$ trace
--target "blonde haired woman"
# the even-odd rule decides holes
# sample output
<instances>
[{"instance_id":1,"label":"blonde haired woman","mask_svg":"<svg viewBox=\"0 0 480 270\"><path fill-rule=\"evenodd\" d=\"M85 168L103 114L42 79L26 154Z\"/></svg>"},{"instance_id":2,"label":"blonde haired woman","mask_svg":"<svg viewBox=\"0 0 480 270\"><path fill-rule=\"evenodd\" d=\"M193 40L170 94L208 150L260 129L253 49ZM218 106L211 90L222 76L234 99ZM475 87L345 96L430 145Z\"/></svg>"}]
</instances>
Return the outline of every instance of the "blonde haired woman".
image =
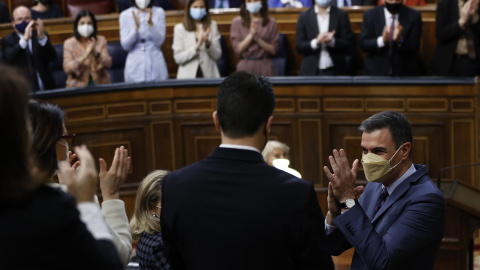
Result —
<instances>
[{"instance_id":1,"label":"blonde haired woman","mask_svg":"<svg viewBox=\"0 0 480 270\"><path fill-rule=\"evenodd\" d=\"M164 247L160 229L160 225L161 195L162 180L169 172L162 170L155 170L150 173L143 179L138 188L135 205L134 215L130 223L130 227L133 239L138 240L136 251L136 255L141 269L171 269L164 252Z\"/></svg>"}]
</instances>

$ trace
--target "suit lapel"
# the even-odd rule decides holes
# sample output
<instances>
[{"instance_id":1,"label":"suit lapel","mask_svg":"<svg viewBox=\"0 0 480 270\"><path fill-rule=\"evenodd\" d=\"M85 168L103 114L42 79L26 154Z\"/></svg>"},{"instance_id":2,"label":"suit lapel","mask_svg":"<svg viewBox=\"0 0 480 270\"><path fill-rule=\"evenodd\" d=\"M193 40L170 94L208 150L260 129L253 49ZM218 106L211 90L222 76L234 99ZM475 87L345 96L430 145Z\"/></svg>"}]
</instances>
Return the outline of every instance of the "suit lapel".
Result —
<instances>
[{"instance_id":1,"label":"suit lapel","mask_svg":"<svg viewBox=\"0 0 480 270\"><path fill-rule=\"evenodd\" d=\"M314 37L318 36L319 32L318 26L317 15L315 12L314 7L313 7L309 9L308 20L308 24L310 24L312 28L313 29L312 34L314 34Z\"/></svg>"},{"instance_id":2,"label":"suit lapel","mask_svg":"<svg viewBox=\"0 0 480 270\"><path fill-rule=\"evenodd\" d=\"M380 217L397 201L403 196L403 194L407 192L407 191L410 187L412 183L418 181L421 177L427 173L426 168L422 167L416 171L406 179L397 187L395 189L392 194L390 194L373 219L372 222L373 223Z\"/></svg>"},{"instance_id":3,"label":"suit lapel","mask_svg":"<svg viewBox=\"0 0 480 270\"><path fill-rule=\"evenodd\" d=\"M377 20L377 35L382 35L384 27L386 24L385 17L384 8L382 5L382 7L378 9L378 13L376 14Z\"/></svg>"}]
</instances>

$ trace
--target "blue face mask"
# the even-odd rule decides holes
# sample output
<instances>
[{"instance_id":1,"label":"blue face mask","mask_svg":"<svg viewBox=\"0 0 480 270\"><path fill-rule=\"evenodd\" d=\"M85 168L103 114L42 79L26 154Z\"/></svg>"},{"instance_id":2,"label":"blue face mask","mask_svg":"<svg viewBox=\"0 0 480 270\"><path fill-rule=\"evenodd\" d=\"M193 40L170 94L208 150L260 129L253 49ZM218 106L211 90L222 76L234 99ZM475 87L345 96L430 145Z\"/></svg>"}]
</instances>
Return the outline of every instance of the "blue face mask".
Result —
<instances>
[{"instance_id":1,"label":"blue face mask","mask_svg":"<svg viewBox=\"0 0 480 270\"><path fill-rule=\"evenodd\" d=\"M205 8L191 8L190 11L190 16L195 20L200 20L205 17L207 13Z\"/></svg>"},{"instance_id":2,"label":"blue face mask","mask_svg":"<svg viewBox=\"0 0 480 270\"><path fill-rule=\"evenodd\" d=\"M17 31L23 34L24 33L26 28L28 25L29 24L25 21L23 21L19 24L15 24L15 27Z\"/></svg>"},{"instance_id":3,"label":"blue face mask","mask_svg":"<svg viewBox=\"0 0 480 270\"><path fill-rule=\"evenodd\" d=\"M315 0L316 4L323 8L324 8L330 5L331 1L332 0Z\"/></svg>"},{"instance_id":4,"label":"blue face mask","mask_svg":"<svg viewBox=\"0 0 480 270\"><path fill-rule=\"evenodd\" d=\"M262 3L259 1L255 2L249 3L246 4L246 8L249 12L254 14L258 13L261 9L262 7Z\"/></svg>"}]
</instances>

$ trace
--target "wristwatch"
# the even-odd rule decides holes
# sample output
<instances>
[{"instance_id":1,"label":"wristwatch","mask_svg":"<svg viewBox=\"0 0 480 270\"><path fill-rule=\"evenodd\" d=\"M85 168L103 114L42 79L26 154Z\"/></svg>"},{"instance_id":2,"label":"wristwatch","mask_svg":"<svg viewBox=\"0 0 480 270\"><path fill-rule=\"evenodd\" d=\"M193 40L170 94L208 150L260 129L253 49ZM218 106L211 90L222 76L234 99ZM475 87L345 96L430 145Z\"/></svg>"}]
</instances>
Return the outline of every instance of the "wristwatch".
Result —
<instances>
[{"instance_id":1,"label":"wristwatch","mask_svg":"<svg viewBox=\"0 0 480 270\"><path fill-rule=\"evenodd\" d=\"M347 198L345 202L341 203L340 204L341 208L344 209L349 209L353 207L358 203L356 199Z\"/></svg>"}]
</instances>

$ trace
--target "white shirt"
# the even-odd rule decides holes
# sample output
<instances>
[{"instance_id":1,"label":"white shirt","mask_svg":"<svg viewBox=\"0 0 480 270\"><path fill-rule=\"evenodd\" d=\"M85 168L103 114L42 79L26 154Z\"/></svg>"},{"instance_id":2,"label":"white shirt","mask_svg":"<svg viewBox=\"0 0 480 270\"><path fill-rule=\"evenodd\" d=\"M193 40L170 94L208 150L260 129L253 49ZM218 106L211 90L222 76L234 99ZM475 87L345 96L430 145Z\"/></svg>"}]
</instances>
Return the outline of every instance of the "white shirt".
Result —
<instances>
[{"instance_id":1,"label":"white shirt","mask_svg":"<svg viewBox=\"0 0 480 270\"><path fill-rule=\"evenodd\" d=\"M333 67L334 65L332 60L327 49L327 46L334 47L335 43L335 38L333 37L330 43L326 44L321 44L320 49L321 47L320 60L318 66L319 69L325 69ZM320 15L317 5L314 5L314 9L317 16L317 21L319 32L320 33L328 32L329 27L330 9L330 5L326 10L325 16ZM317 45L316 37L310 41L311 48L315 50L319 48L319 45Z\"/></svg>"},{"instance_id":2,"label":"white shirt","mask_svg":"<svg viewBox=\"0 0 480 270\"><path fill-rule=\"evenodd\" d=\"M17 35L20 37L19 44L22 49L26 49L28 44L29 53L30 52L33 56L32 43L32 38L29 39L28 42L23 38L25 37L17 32ZM39 88L39 90L42 91L45 89L42 81L38 71L36 72ZM38 39L40 46L44 47L46 44L48 40L48 38L46 34L43 39Z\"/></svg>"},{"instance_id":3,"label":"white shirt","mask_svg":"<svg viewBox=\"0 0 480 270\"><path fill-rule=\"evenodd\" d=\"M384 13L387 30L390 31L391 26L392 22L392 18L393 18L394 26L395 28L398 21L398 14L391 14L385 7L384 9ZM385 45L383 40L383 36L382 35L377 38L377 44L379 48L383 48Z\"/></svg>"},{"instance_id":4,"label":"white shirt","mask_svg":"<svg viewBox=\"0 0 480 270\"><path fill-rule=\"evenodd\" d=\"M242 150L246 150L255 151L261 154L261 153L257 148L249 146L241 145L226 144L222 144L218 147L225 148L238 149Z\"/></svg>"}]
</instances>

